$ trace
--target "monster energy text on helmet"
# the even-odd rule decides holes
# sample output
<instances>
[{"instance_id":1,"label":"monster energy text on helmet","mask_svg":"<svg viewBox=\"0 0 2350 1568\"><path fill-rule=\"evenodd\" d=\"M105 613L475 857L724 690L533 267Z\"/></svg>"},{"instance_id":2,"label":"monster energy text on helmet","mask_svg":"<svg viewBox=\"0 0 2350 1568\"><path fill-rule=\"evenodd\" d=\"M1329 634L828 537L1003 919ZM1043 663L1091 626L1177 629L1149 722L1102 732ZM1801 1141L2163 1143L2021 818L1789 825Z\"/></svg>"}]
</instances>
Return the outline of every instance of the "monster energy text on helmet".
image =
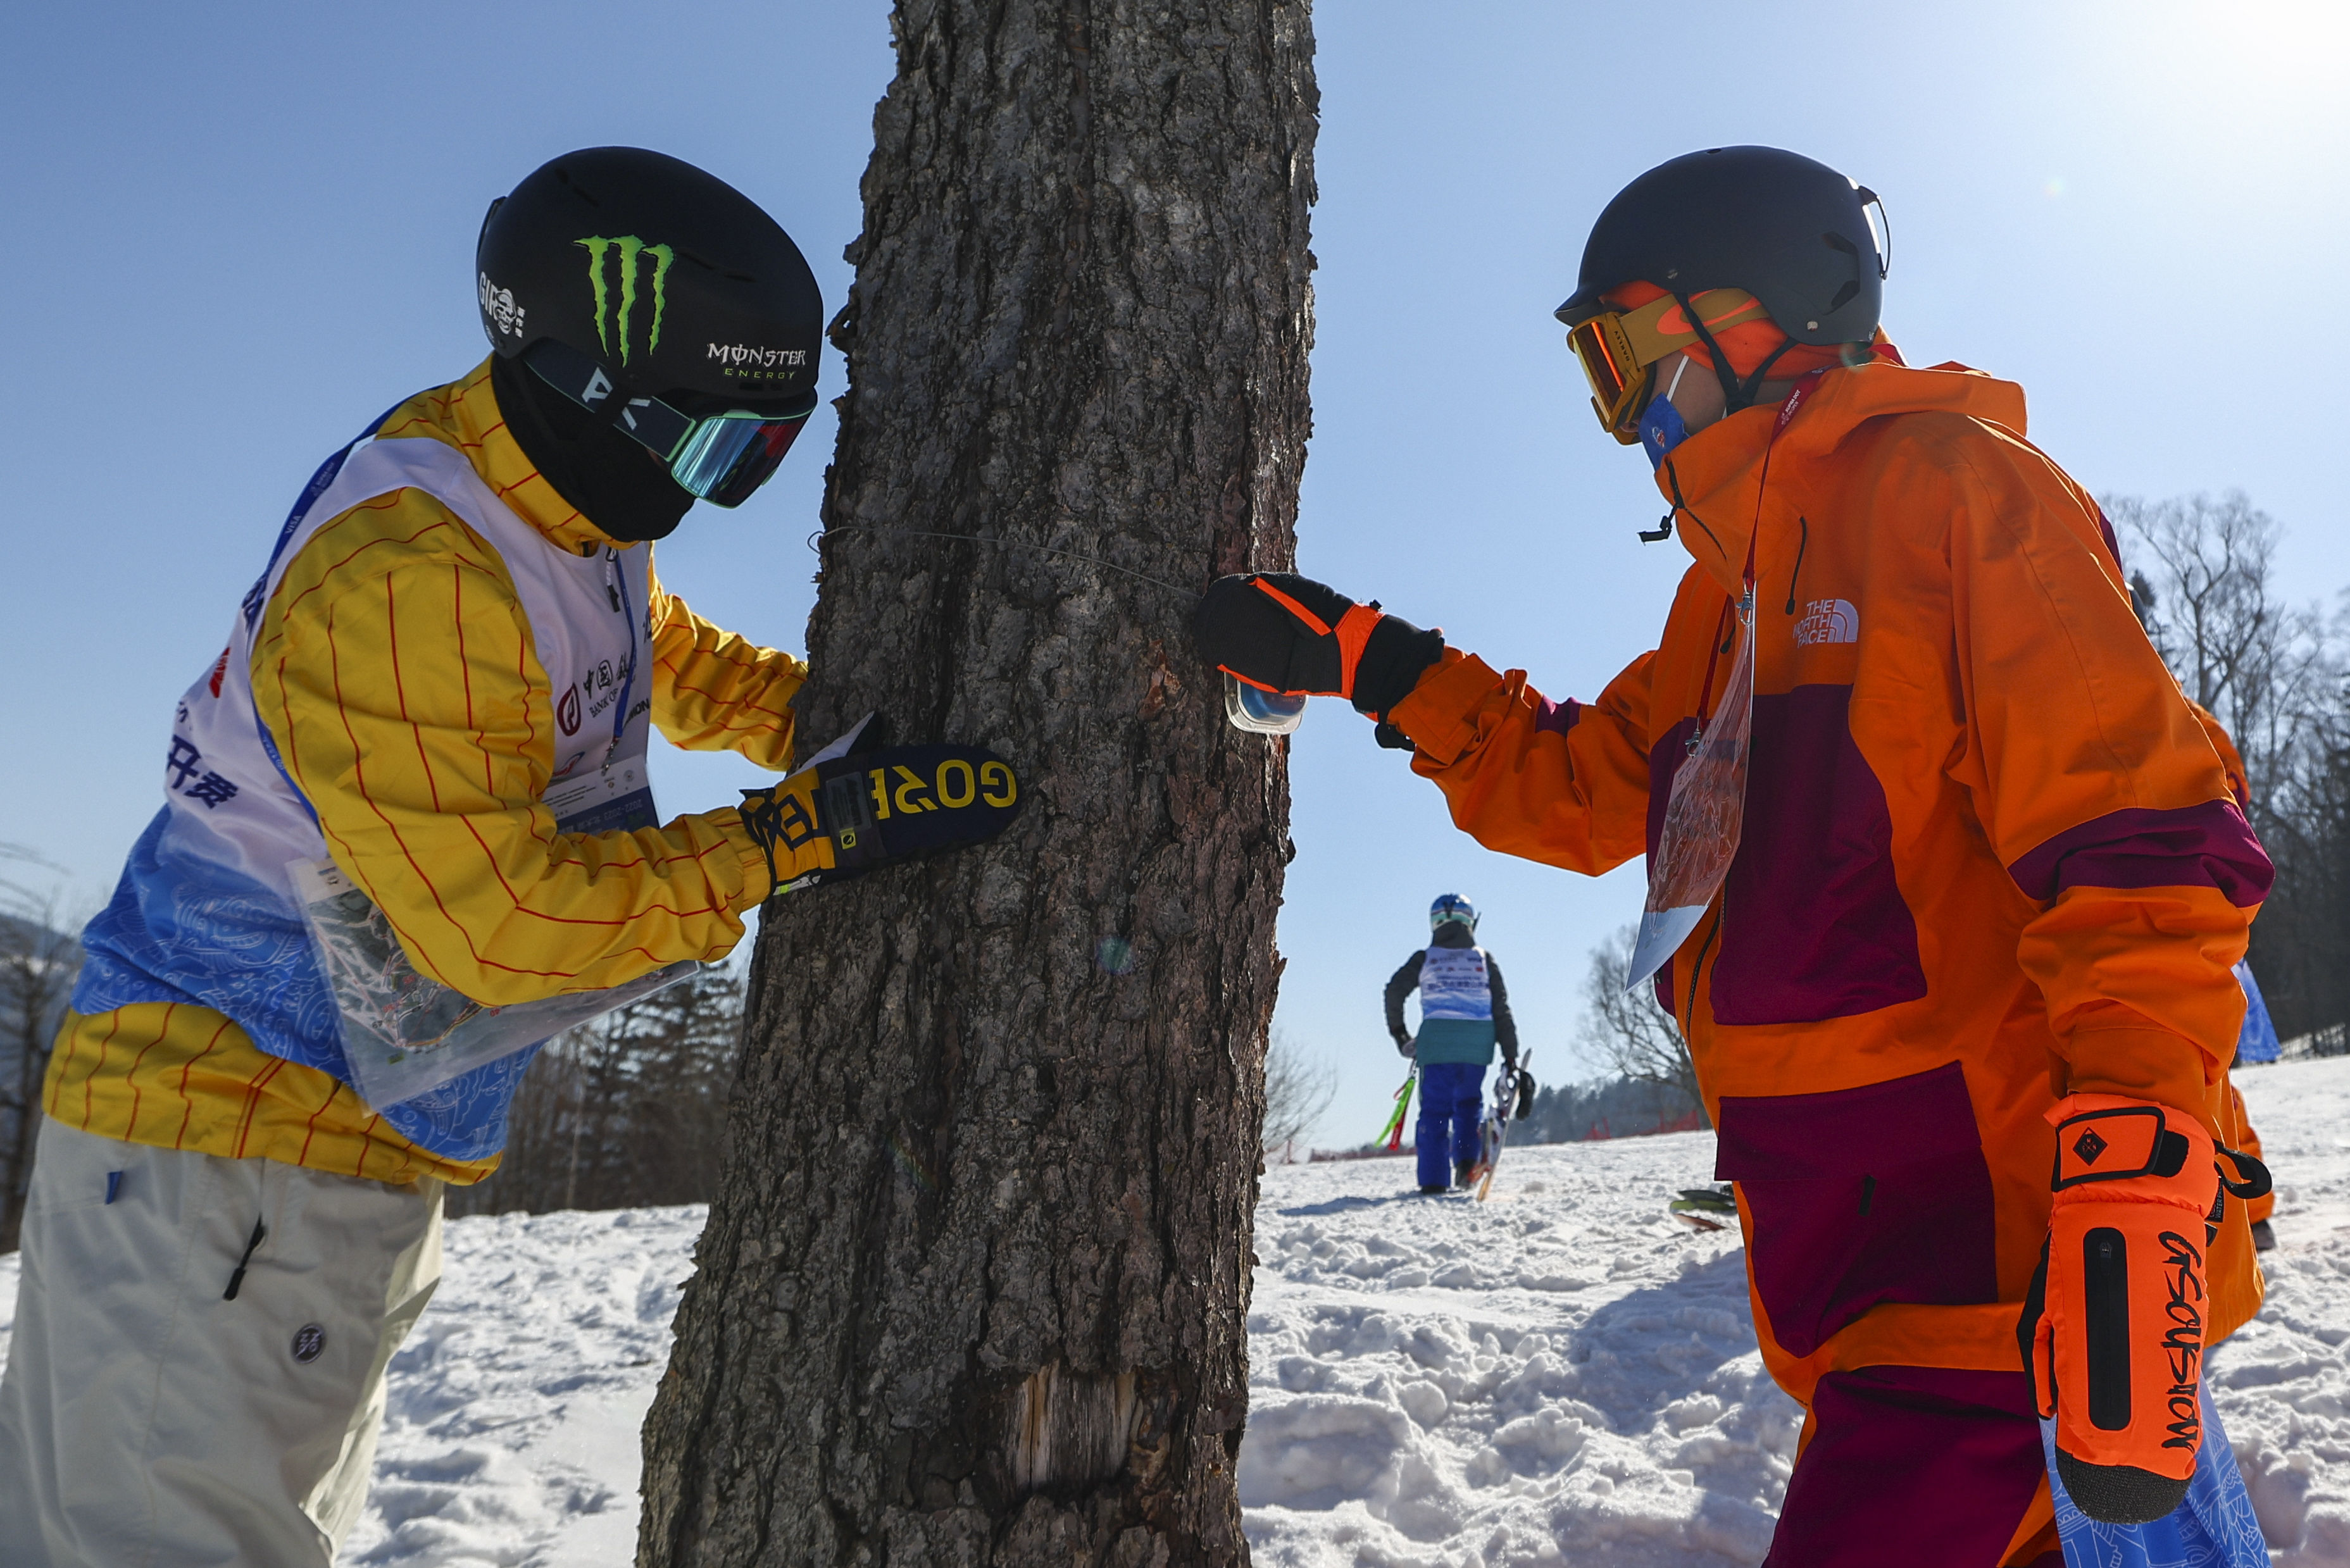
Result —
<instances>
[{"instance_id":1,"label":"monster energy text on helmet","mask_svg":"<svg viewBox=\"0 0 2350 1568\"><path fill-rule=\"evenodd\" d=\"M733 406L784 414L814 408L823 308L815 276L785 231L746 196L690 163L647 150L613 147L580 151L549 161L489 209L477 244L477 290L484 328L500 356L514 358L549 340L593 359L616 390L662 397L691 413Z\"/></svg>"},{"instance_id":2,"label":"monster energy text on helmet","mask_svg":"<svg viewBox=\"0 0 2350 1568\"><path fill-rule=\"evenodd\" d=\"M1753 296L1793 343L1859 346L1870 341L1878 325L1887 262L1867 218L1866 207L1883 205L1875 193L1820 162L1783 150L1736 145L1677 157L1638 176L1607 205L1589 234L1575 292L1555 314L1574 327L1605 309L1602 294L1636 280L1650 283L1684 300L1711 288L1739 288ZM1742 389L1723 356L1715 353L1716 367L1733 411L1752 402L1762 370Z\"/></svg>"},{"instance_id":3,"label":"monster energy text on helmet","mask_svg":"<svg viewBox=\"0 0 2350 1568\"><path fill-rule=\"evenodd\" d=\"M1430 905L1430 917L1431 931L1449 922L1464 923L1473 931L1480 918L1470 901L1456 894L1449 893L1439 897Z\"/></svg>"}]
</instances>

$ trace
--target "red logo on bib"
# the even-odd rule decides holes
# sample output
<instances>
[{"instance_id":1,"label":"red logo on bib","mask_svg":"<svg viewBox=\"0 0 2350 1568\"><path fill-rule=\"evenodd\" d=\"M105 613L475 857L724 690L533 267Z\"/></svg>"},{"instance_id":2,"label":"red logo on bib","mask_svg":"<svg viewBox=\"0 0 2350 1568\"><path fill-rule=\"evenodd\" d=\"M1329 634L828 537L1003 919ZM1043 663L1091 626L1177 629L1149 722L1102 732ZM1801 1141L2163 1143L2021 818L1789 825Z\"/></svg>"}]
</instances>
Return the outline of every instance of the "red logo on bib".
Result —
<instances>
[{"instance_id":1,"label":"red logo on bib","mask_svg":"<svg viewBox=\"0 0 2350 1568\"><path fill-rule=\"evenodd\" d=\"M567 688L557 705L556 720L562 733L567 736L575 734L579 728L581 718L579 691L576 686Z\"/></svg>"}]
</instances>

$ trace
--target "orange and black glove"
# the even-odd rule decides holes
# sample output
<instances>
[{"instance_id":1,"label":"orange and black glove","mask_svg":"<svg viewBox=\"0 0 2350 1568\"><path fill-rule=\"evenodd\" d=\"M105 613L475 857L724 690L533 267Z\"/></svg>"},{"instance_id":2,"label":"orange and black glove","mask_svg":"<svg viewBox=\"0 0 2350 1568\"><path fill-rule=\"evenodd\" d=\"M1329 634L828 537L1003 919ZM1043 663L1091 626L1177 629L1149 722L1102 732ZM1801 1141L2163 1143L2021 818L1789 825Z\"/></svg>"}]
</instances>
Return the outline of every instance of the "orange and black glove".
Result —
<instances>
[{"instance_id":1,"label":"orange and black glove","mask_svg":"<svg viewBox=\"0 0 2350 1568\"><path fill-rule=\"evenodd\" d=\"M2184 1500L2201 1441L2200 1380L2207 1305L2205 1255L2224 1210L2222 1187L2246 1196L2253 1181L2224 1181L2212 1137L2197 1119L2163 1105L2085 1092L2071 1096L2046 1113L2058 1133L2050 1232L2019 1324L2019 1341L2040 1416L2055 1417L2056 1469L2074 1503L2091 1519L2123 1525L2168 1516ZM2266 1171L2232 1152L2240 1171L2265 1189Z\"/></svg>"},{"instance_id":2,"label":"orange and black glove","mask_svg":"<svg viewBox=\"0 0 2350 1568\"><path fill-rule=\"evenodd\" d=\"M888 865L983 842L1003 831L1021 811L1022 789L1009 763L983 748L951 744L904 746L860 752L806 768L763 790L744 791L740 812L744 829L767 856L773 892L842 880Z\"/></svg>"},{"instance_id":3,"label":"orange and black glove","mask_svg":"<svg viewBox=\"0 0 2350 1568\"><path fill-rule=\"evenodd\" d=\"M1394 616L1382 614L1378 603L1357 604L1322 584L1292 573L1231 575L1211 583L1192 619L1193 634L1203 659L1246 683L1278 694L1345 696L1359 711L1378 719L1409 694L1422 672L1440 656L1444 646L1440 630L1423 630Z\"/></svg>"}]
</instances>

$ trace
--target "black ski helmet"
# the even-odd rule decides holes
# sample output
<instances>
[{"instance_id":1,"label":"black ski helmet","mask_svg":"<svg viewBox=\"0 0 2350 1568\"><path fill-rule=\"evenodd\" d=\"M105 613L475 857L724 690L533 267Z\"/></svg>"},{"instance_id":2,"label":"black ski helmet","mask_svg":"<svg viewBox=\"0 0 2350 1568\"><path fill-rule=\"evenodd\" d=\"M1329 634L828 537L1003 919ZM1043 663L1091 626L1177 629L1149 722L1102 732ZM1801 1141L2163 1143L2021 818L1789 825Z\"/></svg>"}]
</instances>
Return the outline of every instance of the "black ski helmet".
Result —
<instances>
[{"instance_id":1,"label":"black ski helmet","mask_svg":"<svg viewBox=\"0 0 2350 1568\"><path fill-rule=\"evenodd\" d=\"M477 244L477 292L484 328L500 357L515 358L547 338L595 358L618 389L706 405L814 403L824 311L816 278L786 232L755 203L711 174L673 157L637 148L608 147L577 151L548 161L489 207Z\"/></svg>"},{"instance_id":2,"label":"black ski helmet","mask_svg":"<svg viewBox=\"0 0 2350 1568\"><path fill-rule=\"evenodd\" d=\"M1790 151L1758 145L1710 149L1675 158L1641 174L1615 196L1598 217L1586 242L1575 291L1555 314L1569 327L1604 311L1601 294L1634 281L1648 282L1683 298L1714 288L1739 288L1755 296L1778 327L1796 342L1821 346L1866 342L1878 327L1887 264L1865 210L1882 203L1874 192L1823 164Z\"/></svg>"}]
</instances>

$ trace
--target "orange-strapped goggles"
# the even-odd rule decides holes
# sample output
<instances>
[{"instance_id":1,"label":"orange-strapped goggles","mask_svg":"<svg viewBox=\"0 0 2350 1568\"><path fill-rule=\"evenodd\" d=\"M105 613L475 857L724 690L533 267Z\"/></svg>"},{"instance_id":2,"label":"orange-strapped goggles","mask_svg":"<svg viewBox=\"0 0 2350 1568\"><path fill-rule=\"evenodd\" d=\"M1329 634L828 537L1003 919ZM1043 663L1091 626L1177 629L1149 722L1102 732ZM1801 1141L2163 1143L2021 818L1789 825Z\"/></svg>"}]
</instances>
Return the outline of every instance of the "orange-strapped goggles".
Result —
<instances>
[{"instance_id":1,"label":"orange-strapped goggles","mask_svg":"<svg viewBox=\"0 0 2350 1568\"><path fill-rule=\"evenodd\" d=\"M1702 342L1681 301L1669 295L1628 311L1604 311L1570 327L1567 340L1592 386L1594 409L1603 427L1627 445L1639 440L1632 422L1645 402L1655 364L1676 351ZM1743 290L1724 288L1698 294L1689 303L1706 329L1711 332L1769 317L1759 301Z\"/></svg>"}]
</instances>

